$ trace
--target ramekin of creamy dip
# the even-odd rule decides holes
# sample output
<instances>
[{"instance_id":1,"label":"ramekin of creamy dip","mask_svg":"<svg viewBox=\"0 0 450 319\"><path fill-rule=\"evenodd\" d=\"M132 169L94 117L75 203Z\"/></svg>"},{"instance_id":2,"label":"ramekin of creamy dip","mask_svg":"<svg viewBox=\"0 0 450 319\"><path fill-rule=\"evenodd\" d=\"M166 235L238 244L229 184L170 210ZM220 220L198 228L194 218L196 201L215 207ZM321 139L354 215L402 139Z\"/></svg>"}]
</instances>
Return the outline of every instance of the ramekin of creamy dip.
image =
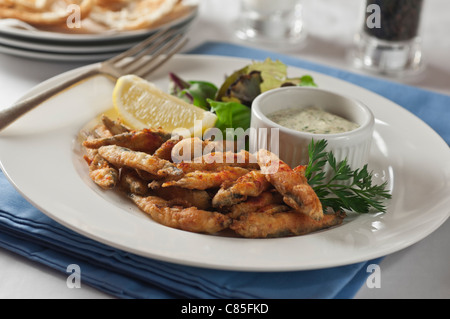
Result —
<instances>
[{"instance_id":1,"label":"ramekin of creamy dip","mask_svg":"<svg viewBox=\"0 0 450 319\"><path fill-rule=\"evenodd\" d=\"M313 138L316 141L324 139L328 142L327 151L332 151L338 161L346 159L353 169L361 168L368 163L374 125L374 115L366 105L355 99L330 91L313 87L296 87L292 86L271 90L259 95L252 104L252 111L250 135L250 150L255 151L261 148L268 148L279 155L280 159L292 167L308 164L308 146Z\"/></svg>"}]
</instances>

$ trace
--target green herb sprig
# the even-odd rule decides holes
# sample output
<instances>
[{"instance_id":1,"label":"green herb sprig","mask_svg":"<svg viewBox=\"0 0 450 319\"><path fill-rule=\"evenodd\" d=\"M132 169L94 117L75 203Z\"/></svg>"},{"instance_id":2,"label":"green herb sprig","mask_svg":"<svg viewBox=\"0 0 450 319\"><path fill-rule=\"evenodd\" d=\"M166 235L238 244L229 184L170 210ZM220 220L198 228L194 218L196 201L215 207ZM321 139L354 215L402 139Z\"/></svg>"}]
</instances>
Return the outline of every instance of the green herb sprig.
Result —
<instances>
[{"instance_id":1,"label":"green herb sprig","mask_svg":"<svg viewBox=\"0 0 450 319\"><path fill-rule=\"evenodd\" d=\"M386 189L387 181L380 185L372 185L373 174L368 171L367 165L360 169L352 170L348 164L346 159L338 163L332 152L325 152L327 144L326 140L321 140L317 142L313 141L308 145L309 162L305 171L305 175L310 185L315 191L322 203L324 209L331 208L335 211L344 210L348 210L360 213L369 213L372 208L380 212L386 212L384 201L391 198L391 194ZM329 180L325 182L325 175L324 168L328 162L331 169L331 176Z\"/></svg>"}]
</instances>

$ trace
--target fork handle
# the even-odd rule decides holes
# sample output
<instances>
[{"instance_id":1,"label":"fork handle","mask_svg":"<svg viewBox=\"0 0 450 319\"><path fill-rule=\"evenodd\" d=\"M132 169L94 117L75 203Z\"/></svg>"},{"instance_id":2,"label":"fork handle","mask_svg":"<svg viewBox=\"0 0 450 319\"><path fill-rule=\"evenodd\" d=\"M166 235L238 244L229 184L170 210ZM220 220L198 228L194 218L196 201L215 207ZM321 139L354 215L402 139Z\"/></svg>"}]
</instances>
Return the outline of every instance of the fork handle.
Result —
<instances>
[{"instance_id":1,"label":"fork handle","mask_svg":"<svg viewBox=\"0 0 450 319\"><path fill-rule=\"evenodd\" d=\"M59 84L21 101L16 103L11 106L4 109L0 110L0 131L1 131L22 116L42 103L58 93L83 80L95 75L99 75L99 68L89 68L83 72L75 75L60 83Z\"/></svg>"}]
</instances>

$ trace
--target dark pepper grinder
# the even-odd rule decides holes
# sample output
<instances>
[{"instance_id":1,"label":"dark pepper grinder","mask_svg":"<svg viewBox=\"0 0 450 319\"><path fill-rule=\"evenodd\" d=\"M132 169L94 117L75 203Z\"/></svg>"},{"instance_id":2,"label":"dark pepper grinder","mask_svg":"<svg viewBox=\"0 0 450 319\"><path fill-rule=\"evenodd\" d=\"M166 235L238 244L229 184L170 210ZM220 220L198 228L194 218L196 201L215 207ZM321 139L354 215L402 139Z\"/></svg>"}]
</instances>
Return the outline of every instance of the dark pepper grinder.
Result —
<instances>
[{"instance_id":1,"label":"dark pepper grinder","mask_svg":"<svg viewBox=\"0 0 450 319\"><path fill-rule=\"evenodd\" d=\"M364 19L360 31L356 34L353 52L353 59L355 66L377 73L392 76L403 76L413 74L422 70L424 64L421 50L420 23L423 4L423 0L366 0L365 5Z\"/></svg>"}]
</instances>

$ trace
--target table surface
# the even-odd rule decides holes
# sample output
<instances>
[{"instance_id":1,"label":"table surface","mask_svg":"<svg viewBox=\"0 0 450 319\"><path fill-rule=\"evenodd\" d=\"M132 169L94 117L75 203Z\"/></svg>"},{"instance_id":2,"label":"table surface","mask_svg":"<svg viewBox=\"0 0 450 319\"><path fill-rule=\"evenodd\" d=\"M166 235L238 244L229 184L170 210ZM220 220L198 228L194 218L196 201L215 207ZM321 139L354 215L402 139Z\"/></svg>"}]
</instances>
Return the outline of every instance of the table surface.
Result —
<instances>
[{"instance_id":1,"label":"table surface","mask_svg":"<svg viewBox=\"0 0 450 319\"><path fill-rule=\"evenodd\" d=\"M450 298L450 270L448 266L450 259L448 244L450 237L450 220L418 243L388 256L380 263L381 277L381 288L372 288L363 284L355 299L376 298ZM302 47L295 47L278 52L357 73L364 73L354 69L347 58L354 34L358 27L355 22L361 10L359 1L341 0L304 0L304 21L308 36ZM74 298L113 298L84 284L78 289L69 289L65 283L68 276L0 248L0 298ZM450 0L433 0L425 3L422 21L423 51L426 63L426 69L421 75L405 79L389 79L437 92L450 95L450 38L447 33L450 28ZM10 105L30 89L41 82L58 74L83 65L82 63L69 63L41 61L0 54L0 95L2 99L1 105ZM185 50L189 50L206 41L220 41L250 45L239 41L234 36L232 26L239 9L237 0L224 1L220 0L204 0L201 4L198 18L191 27L189 34L190 41Z\"/></svg>"}]
</instances>

